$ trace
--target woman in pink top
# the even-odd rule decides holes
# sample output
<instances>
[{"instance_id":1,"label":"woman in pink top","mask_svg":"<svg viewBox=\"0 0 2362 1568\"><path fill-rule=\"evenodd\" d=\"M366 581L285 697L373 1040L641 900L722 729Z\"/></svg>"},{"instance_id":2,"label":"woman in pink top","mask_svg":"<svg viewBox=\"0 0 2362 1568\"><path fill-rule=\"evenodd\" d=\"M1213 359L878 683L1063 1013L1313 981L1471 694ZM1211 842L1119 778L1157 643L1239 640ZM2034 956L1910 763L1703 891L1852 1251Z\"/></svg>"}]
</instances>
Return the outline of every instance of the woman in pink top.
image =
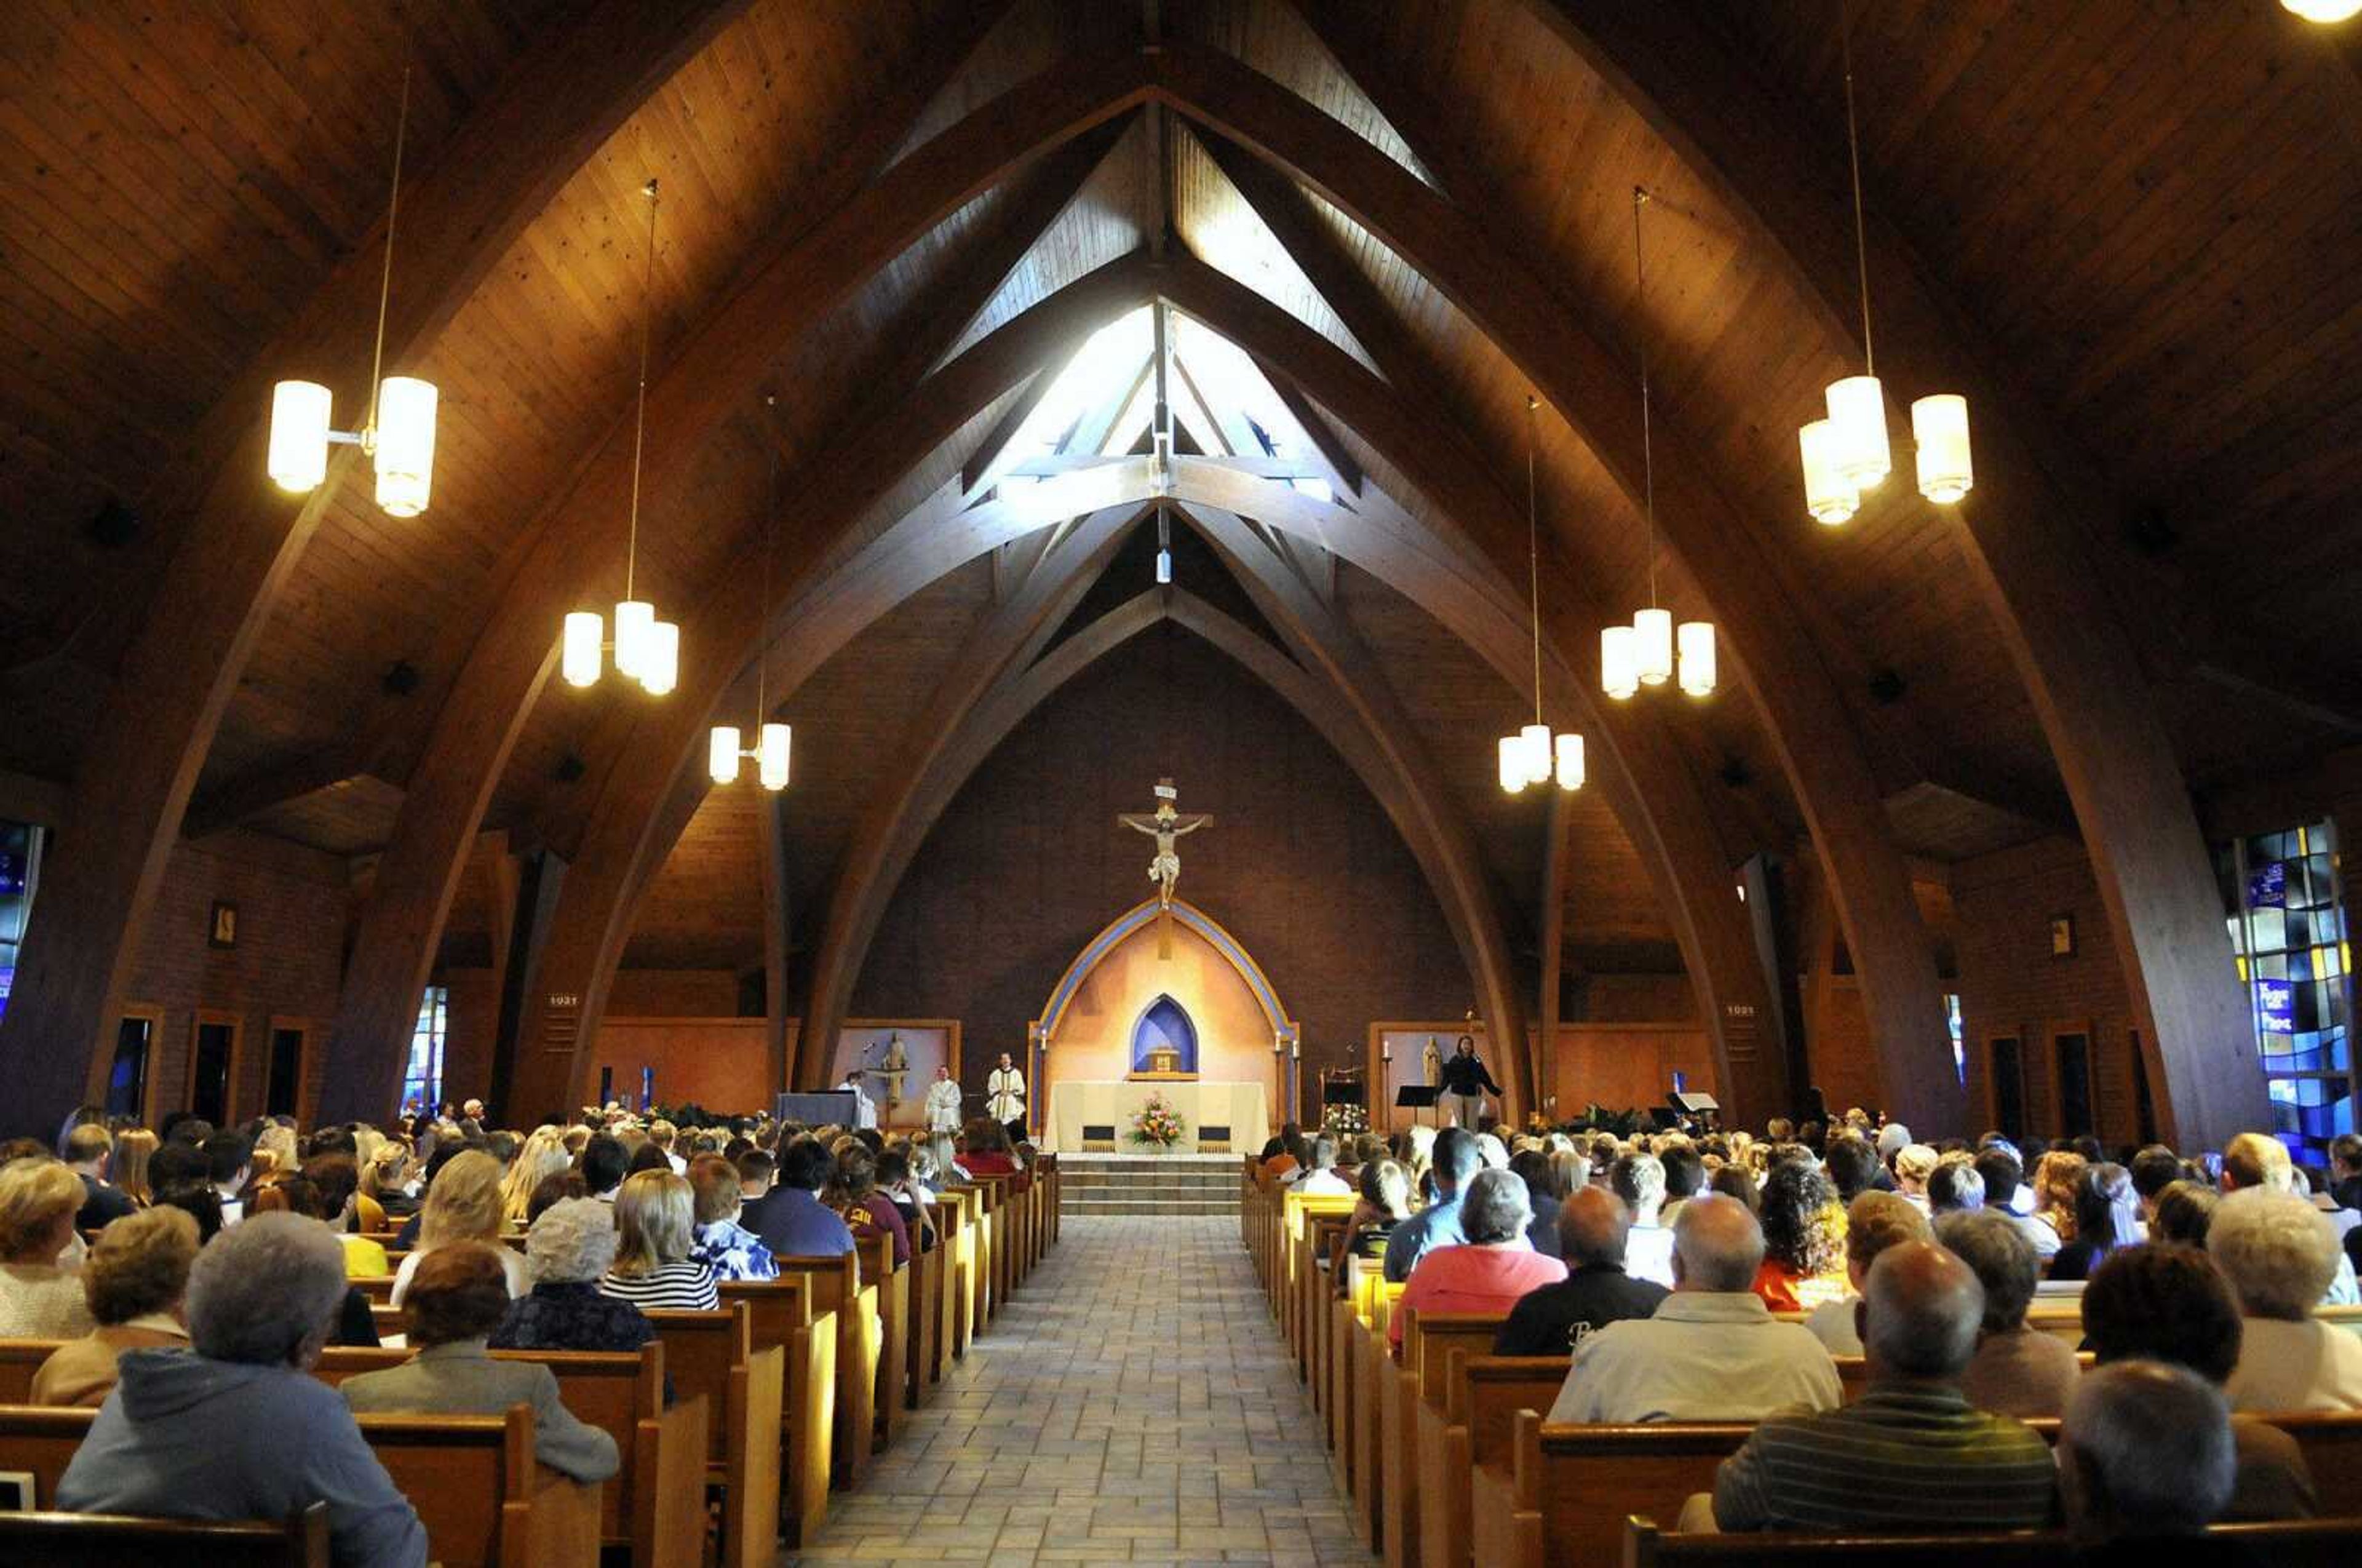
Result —
<instances>
[{"instance_id":1,"label":"woman in pink top","mask_svg":"<svg viewBox=\"0 0 2362 1568\"><path fill-rule=\"evenodd\" d=\"M1399 1355L1406 1313L1507 1313L1526 1293L1567 1277L1563 1263L1532 1251L1525 1234L1533 1214L1523 1179L1507 1170L1486 1170L1476 1175L1464 1189L1458 1220L1462 1244L1437 1245L1423 1254L1409 1275L1403 1294L1388 1321L1390 1347Z\"/></svg>"}]
</instances>

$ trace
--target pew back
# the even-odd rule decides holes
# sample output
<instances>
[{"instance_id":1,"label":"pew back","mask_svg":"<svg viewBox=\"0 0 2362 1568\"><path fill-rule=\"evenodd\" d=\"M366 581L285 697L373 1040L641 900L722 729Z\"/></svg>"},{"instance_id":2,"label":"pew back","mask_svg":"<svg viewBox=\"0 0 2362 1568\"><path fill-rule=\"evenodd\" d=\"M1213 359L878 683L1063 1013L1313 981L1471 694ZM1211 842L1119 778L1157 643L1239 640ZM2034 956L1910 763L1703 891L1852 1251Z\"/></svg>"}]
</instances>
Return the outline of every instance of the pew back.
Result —
<instances>
[{"instance_id":1,"label":"pew back","mask_svg":"<svg viewBox=\"0 0 2362 1568\"><path fill-rule=\"evenodd\" d=\"M326 1505L316 1504L284 1521L191 1521L120 1516L42 1512L0 1513L0 1561L17 1568L86 1568L91 1562L203 1562L206 1568L330 1568Z\"/></svg>"}]
</instances>

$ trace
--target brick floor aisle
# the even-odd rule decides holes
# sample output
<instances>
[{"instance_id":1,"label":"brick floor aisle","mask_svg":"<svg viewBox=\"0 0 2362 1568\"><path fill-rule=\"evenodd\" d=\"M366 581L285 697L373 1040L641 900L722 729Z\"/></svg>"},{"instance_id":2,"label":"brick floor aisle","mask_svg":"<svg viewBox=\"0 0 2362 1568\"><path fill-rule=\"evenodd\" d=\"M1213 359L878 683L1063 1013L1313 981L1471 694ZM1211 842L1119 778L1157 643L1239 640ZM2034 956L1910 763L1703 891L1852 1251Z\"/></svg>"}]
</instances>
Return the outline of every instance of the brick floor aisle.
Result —
<instances>
[{"instance_id":1,"label":"brick floor aisle","mask_svg":"<svg viewBox=\"0 0 2362 1568\"><path fill-rule=\"evenodd\" d=\"M1067 1219L1058 1246L855 1493L836 1495L816 1541L783 1563L1157 1563L1367 1564L1374 1560L1355 1540L1308 1400L1255 1284L1234 1215Z\"/></svg>"}]
</instances>

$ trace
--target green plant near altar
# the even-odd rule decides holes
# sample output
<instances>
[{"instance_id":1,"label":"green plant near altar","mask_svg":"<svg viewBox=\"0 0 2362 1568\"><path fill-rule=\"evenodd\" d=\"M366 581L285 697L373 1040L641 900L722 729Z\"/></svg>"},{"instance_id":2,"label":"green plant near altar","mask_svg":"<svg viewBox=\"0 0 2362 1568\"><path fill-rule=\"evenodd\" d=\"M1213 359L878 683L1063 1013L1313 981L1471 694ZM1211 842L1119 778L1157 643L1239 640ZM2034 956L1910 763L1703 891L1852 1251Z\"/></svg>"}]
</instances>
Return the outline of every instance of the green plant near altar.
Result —
<instances>
[{"instance_id":1,"label":"green plant near altar","mask_svg":"<svg viewBox=\"0 0 2362 1568\"><path fill-rule=\"evenodd\" d=\"M1175 1146L1185 1135L1186 1125L1183 1118L1162 1093L1152 1094L1131 1119L1128 1140L1136 1144L1169 1150Z\"/></svg>"}]
</instances>

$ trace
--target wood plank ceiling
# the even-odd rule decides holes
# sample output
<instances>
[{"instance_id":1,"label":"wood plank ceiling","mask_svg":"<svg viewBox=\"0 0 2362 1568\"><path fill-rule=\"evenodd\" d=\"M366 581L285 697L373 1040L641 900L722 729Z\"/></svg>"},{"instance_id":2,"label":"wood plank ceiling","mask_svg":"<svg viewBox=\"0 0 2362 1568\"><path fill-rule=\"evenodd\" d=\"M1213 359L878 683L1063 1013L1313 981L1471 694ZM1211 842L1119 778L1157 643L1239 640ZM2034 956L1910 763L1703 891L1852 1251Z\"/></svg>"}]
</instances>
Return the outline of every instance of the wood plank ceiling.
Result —
<instances>
[{"instance_id":1,"label":"wood plank ceiling","mask_svg":"<svg viewBox=\"0 0 2362 1568\"><path fill-rule=\"evenodd\" d=\"M2362 574L2362 306L2351 269L2362 230L2362 114L2351 61L2268 4L1886 5L1851 4L1869 199L1936 271L1936 283L2107 482L2114 514L2059 521L2092 530L2192 783L2224 788L2358 738L2362 659L2345 623ZM179 520L148 513L200 415L318 278L374 236L403 62L414 64L412 155L429 159L532 39L579 18L580 0L319 10L248 1L124 15L25 0L0 65L0 768L67 780ZM645 177L662 181L652 350L659 363L741 279L753 248L820 179L885 80L909 68L959 0L824 6L756 0L574 174L416 367L443 389L433 508L397 523L348 484L277 602L204 767L192 827L235 822L357 857L383 845L441 693L521 558L520 530L629 407L646 246ZM1851 359L1706 179L1549 25L1547 0L1420 0L1365 11L1377 48L1418 61L1498 227L1596 328L1650 354L1660 405L1762 541L1866 747L1904 848L1937 862L1984 853L2058 825L2060 785L2031 704L1945 518L1893 482L1843 531L1813 526L1798 497L1794 429ZM825 448L873 346L911 330L1010 197L1007 187L971 201L776 356L768 395L713 435L679 488L646 498L640 576L661 606L685 612L743 557L781 470ZM1142 114L959 338L955 353L1098 267L1169 243L1242 282L1367 364L1368 354L1223 172L1204 134L1161 107ZM900 732L995 599L983 562L915 595L836 655L789 703L800 743L787 840L793 908L815 909ZM1446 770L1492 877L1528 933L1540 931L1540 807L1492 788L1487 746L1520 705L1493 669L1409 600L1346 568L1335 598ZM1418 394L1458 422L1514 495L1526 449L1526 379L1414 267L1309 193L1312 212L1441 374ZM650 888L628 964L743 968L762 959L754 798L712 794ZM568 850L642 698L550 682L536 700L482 825ZM1730 679L1715 701L1670 709L1727 857L1795 847L1805 827L1754 702ZM1308 99L1423 178L1417 160L1287 0L1164 0L1152 25L1235 56ZM1550 562L1620 612L1648 591L1644 529L1607 469L1562 421L1540 424L1540 503ZM1596 968L1670 966L1673 940L1630 842L1601 801L1575 812L1570 956ZM1836 28L1825 0L1717 0L1708 25L1827 133L1795 154L1826 182L1843 169ZM912 129L911 147L1060 58L1137 44L1138 15L1085 0L1021 0ZM890 488L855 533L871 538L955 476L1007 408L996 403ZM1446 538L1460 528L1349 430L1341 443L1375 484ZM1651 191L1647 308L1634 295L1629 197ZM1678 559L1659 557L1661 593L1679 613L1710 613Z\"/></svg>"}]
</instances>

